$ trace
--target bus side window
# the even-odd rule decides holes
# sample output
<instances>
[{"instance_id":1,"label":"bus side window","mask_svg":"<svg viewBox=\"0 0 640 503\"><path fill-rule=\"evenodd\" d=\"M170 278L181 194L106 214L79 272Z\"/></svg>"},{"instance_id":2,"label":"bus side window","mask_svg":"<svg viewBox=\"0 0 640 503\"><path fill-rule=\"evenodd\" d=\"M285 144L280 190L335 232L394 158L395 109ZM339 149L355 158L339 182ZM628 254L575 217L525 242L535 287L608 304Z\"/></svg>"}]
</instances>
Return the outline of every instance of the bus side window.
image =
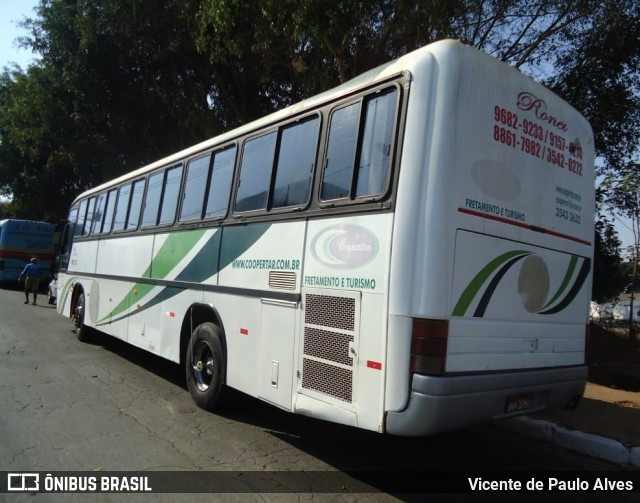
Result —
<instances>
[{"instance_id":1,"label":"bus side window","mask_svg":"<svg viewBox=\"0 0 640 503\"><path fill-rule=\"evenodd\" d=\"M133 183L132 189L130 206L128 214L127 223L124 230L135 230L138 226L140 216L142 201L145 185L145 179L141 179Z\"/></svg>"},{"instance_id":2,"label":"bus side window","mask_svg":"<svg viewBox=\"0 0 640 503\"><path fill-rule=\"evenodd\" d=\"M80 201L80 205L78 210L77 217L76 225L74 231L74 236L81 236L85 221L87 205L87 199Z\"/></svg>"},{"instance_id":3,"label":"bus side window","mask_svg":"<svg viewBox=\"0 0 640 503\"><path fill-rule=\"evenodd\" d=\"M104 222L102 228L101 233L109 233L112 227L115 207L116 201L117 189L113 189L107 193L107 199L106 206Z\"/></svg>"},{"instance_id":4,"label":"bus side window","mask_svg":"<svg viewBox=\"0 0 640 503\"><path fill-rule=\"evenodd\" d=\"M175 219L180 190L183 169L181 164L167 170L166 172L159 223L160 225L173 223Z\"/></svg>"},{"instance_id":5,"label":"bus side window","mask_svg":"<svg viewBox=\"0 0 640 503\"><path fill-rule=\"evenodd\" d=\"M113 227L113 231L119 231L124 230L127 213L131 191L131 184L123 186L119 189L119 193L115 215Z\"/></svg>"},{"instance_id":6,"label":"bus side window","mask_svg":"<svg viewBox=\"0 0 640 503\"><path fill-rule=\"evenodd\" d=\"M348 105L333 112L330 124L327 151L320 196L323 201L336 199L378 196L383 195L387 188L391 167L392 144L394 135L398 92L394 87L365 97L363 105L359 102Z\"/></svg>"},{"instance_id":7,"label":"bus side window","mask_svg":"<svg viewBox=\"0 0 640 503\"><path fill-rule=\"evenodd\" d=\"M310 193L313 169L315 162L318 139L319 125L319 119L316 115L311 118L282 129L280 133L280 141L272 200L272 208L303 205L308 202Z\"/></svg>"},{"instance_id":8,"label":"bus side window","mask_svg":"<svg viewBox=\"0 0 640 503\"><path fill-rule=\"evenodd\" d=\"M147 186L147 191L141 225L143 227L156 226L162 191L162 186L164 175L164 171L161 171L154 174L149 177L149 182Z\"/></svg>"},{"instance_id":9,"label":"bus side window","mask_svg":"<svg viewBox=\"0 0 640 503\"><path fill-rule=\"evenodd\" d=\"M91 197L88 202L85 224L82 231L82 235L85 236L89 235L92 227L96 197Z\"/></svg>"},{"instance_id":10,"label":"bus side window","mask_svg":"<svg viewBox=\"0 0 640 503\"><path fill-rule=\"evenodd\" d=\"M366 105L364 129L361 145L357 175L357 183L355 196L380 195L385 191L391 166L391 146L393 137L396 111L397 91L392 90L383 94L375 95Z\"/></svg>"},{"instance_id":11,"label":"bus side window","mask_svg":"<svg viewBox=\"0 0 640 503\"><path fill-rule=\"evenodd\" d=\"M76 203L70 210L65 228L63 232L63 236L60 245L58 269L66 269L68 266L73 239L75 235L76 224L79 208L79 207Z\"/></svg>"},{"instance_id":12,"label":"bus side window","mask_svg":"<svg viewBox=\"0 0 640 503\"><path fill-rule=\"evenodd\" d=\"M357 102L337 110L332 114L330 126L326 165L324 170L321 191L321 200L327 200L343 198L350 195L357 140L361 103Z\"/></svg>"},{"instance_id":13,"label":"bus side window","mask_svg":"<svg viewBox=\"0 0 640 503\"><path fill-rule=\"evenodd\" d=\"M232 179L237 147L233 146L214 153L214 158L212 164L205 211L204 218L218 217L222 217L226 214L228 207L230 190Z\"/></svg>"},{"instance_id":14,"label":"bus side window","mask_svg":"<svg viewBox=\"0 0 640 503\"><path fill-rule=\"evenodd\" d=\"M207 186L207 174L211 157L210 153L205 156L190 161L187 166L186 180L182 198L182 205L179 220L184 221L199 219L202 214L205 193Z\"/></svg>"},{"instance_id":15,"label":"bus side window","mask_svg":"<svg viewBox=\"0 0 640 503\"><path fill-rule=\"evenodd\" d=\"M99 234L101 231L102 223L104 215L104 208L106 200L106 193L102 193L97 196L96 201L96 206L94 214L93 225L92 224L91 234Z\"/></svg>"},{"instance_id":16,"label":"bus side window","mask_svg":"<svg viewBox=\"0 0 640 503\"><path fill-rule=\"evenodd\" d=\"M235 212L244 212L266 208L270 184L272 167L275 150L277 135L275 131L249 140L244 144L235 207Z\"/></svg>"}]
</instances>

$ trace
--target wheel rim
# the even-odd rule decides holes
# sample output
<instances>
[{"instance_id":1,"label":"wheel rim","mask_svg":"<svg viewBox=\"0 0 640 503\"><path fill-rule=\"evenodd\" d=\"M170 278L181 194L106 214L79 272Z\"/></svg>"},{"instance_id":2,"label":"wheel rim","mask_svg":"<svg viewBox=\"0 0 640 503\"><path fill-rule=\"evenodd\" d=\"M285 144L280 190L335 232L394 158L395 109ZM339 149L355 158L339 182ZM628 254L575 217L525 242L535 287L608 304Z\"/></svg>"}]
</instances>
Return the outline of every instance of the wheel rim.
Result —
<instances>
[{"instance_id":1,"label":"wheel rim","mask_svg":"<svg viewBox=\"0 0 640 503\"><path fill-rule=\"evenodd\" d=\"M75 317L74 321L75 321L76 328L82 328L84 316L84 296L85 295L81 294L78 299L76 304L75 313Z\"/></svg>"},{"instance_id":2,"label":"wheel rim","mask_svg":"<svg viewBox=\"0 0 640 503\"><path fill-rule=\"evenodd\" d=\"M200 341L194 346L192 357L192 371L194 379L199 390L203 392L207 391L210 387L213 380L214 368L214 361L212 349L205 341Z\"/></svg>"}]
</instances>

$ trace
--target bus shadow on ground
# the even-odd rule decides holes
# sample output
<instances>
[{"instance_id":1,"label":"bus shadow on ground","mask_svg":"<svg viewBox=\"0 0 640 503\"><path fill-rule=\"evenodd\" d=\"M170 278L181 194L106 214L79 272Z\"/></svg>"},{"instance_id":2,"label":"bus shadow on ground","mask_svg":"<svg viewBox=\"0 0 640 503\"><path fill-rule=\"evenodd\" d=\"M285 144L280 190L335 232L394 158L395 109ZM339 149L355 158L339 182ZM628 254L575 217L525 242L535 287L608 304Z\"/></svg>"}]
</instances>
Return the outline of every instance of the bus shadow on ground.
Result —
<instances>
[{"instance_id":1,"label":"bus shadow on ground","mask_svg":"<svg viewBox=\"0 0 640 503\"><path fill-rule=\"evenodd\" d=\"M183 389L188 392L184 375L183 367L175 363L155 355L121 340L89 327L85 327L88 331L86 343L95 346L100 346L104 349L157 376Z\"/></svg>"},{"instance_id":2,"label":"bus shadow on ground","mask_svg":"<svg viewBox=\"0 0 640 503\"><path fill-rule=\"evenodd\" d=\"M287 412L258 399L234 390L227 390L223 407L212 415L258 428L294 449L317 459L320 463L317 472L300 472L309 476L309 483L314 492L331 492L338 480L344 487L343 492L385 493L404 501L422 501L426 493L432 496L440 491L431 488L443 488L442 482L447 476L447 472L476 472L481 465L483 470L508 473L514 469L513 460L520 457L518 442L505 446L503 429L491 425L481 425L421 438L391 436ZM181 388L188 394L183 367L105 334L91 330L89 344L99 346L137 366ZM547 449L534 450L528 449L526 462L517 464L519 469L569 469L561 462L550 461ZM326 465L337 471L336 477L326 474Z\"/></svg>"},{"instance_id":3,"label":"bus shadow on ground","mask_svg":"<svg viewBox=\"0 0 640 503\"><path fill-rule=\"evenodd\" d=\"M222 407L214 413L218 416L255 426L299 449L321 458L335 466L342 464L346 450L354 453L346 458L356 463L348 469L374 469L380 467L380 459L376 453L394 451L399 455L406 449L413 448L424 439L395 437L309 417L284 411L268 403L235 390L227 388L223 397ZM185 379L184 367L91 328L87 344L98 346L159 377L181 388L189 394ZM394 458L386 459L385 465L398 466L399 459ZM430 445L439 438L451 434L444 434L429 437Z\"/></svg>"}]
</instances>

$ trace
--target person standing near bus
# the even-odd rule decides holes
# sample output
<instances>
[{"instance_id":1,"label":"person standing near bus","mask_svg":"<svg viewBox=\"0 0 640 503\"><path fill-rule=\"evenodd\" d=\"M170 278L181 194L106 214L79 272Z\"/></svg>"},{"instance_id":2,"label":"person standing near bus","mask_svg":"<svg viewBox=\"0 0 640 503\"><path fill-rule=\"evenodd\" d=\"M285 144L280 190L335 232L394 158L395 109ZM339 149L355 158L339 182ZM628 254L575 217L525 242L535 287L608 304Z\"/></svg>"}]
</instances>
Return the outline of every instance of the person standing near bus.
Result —
<instances>
[{"instance_id":1,"label":"person standing near bus","mask_svg":"<svg viewBox=\"0 0 640 503\"><path fill-rule=\"evenodd\" d=\"M19 281L22 280L23 276L26 277L25 282L25 295L26 299L24 303L29 304L29 292L33 292L33 305L36 305L37 296L40 278L42 273L41 269L38 265L36 258L32 258L22 271L19 277Z\"/></svg>"}]
</instances>

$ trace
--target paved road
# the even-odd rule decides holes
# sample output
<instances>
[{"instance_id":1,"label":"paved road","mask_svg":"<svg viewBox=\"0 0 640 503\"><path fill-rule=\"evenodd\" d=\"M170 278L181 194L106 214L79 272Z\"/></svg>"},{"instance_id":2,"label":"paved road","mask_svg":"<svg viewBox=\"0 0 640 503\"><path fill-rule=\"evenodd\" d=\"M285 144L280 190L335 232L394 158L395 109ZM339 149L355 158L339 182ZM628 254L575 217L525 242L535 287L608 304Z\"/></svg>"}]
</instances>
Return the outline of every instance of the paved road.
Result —
<instances>
[{"instance_id":1,"label":"paved road","mask_svg":"<svg viewBox=\"0 0 640 503\"><path fill-rule=\"evenodd\" d=\"M194 405L186 389L182 370L176 365L138 350L112 338L98 337L91 343L81 343L76 340L69 320L57 314L51 305L24 305L21 292L0 289L0 471L112 470L235 470L240 471L387 470L495 470L510 473L515 470L619 470L616 466L571 453L554 446L519 436L495 425L487 425L422 439L410 439L385 436L290 414L238 393L224 414L206 413ZM376 477L369 477L366 482L376 486Z\"/></svg>"}]
</instances>

